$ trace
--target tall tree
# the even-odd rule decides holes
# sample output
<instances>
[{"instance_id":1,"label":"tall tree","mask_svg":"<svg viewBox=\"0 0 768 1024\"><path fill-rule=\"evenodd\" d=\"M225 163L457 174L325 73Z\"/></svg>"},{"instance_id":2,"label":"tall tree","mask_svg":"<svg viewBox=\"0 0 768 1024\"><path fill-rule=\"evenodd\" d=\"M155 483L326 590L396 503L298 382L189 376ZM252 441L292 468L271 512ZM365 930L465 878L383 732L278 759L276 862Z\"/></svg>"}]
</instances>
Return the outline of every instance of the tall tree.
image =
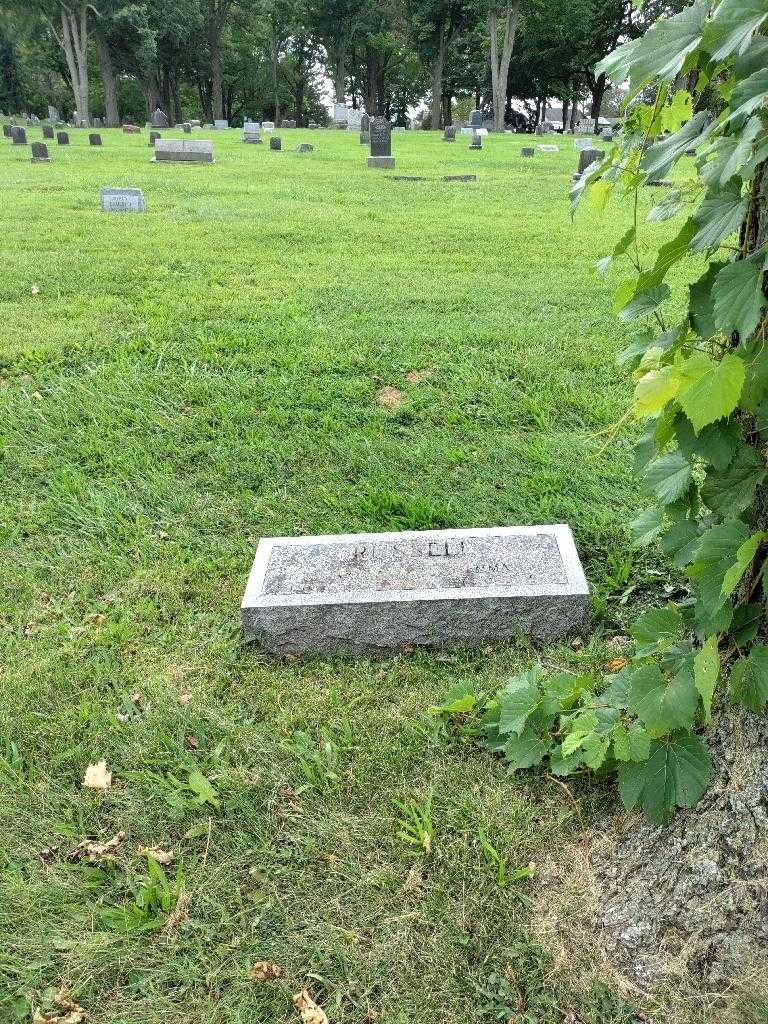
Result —
<instances>
[{"instance_id":1,"label":"tall tree","mask_svg":"<svg viewBox=\"0 0 768 1024\"><path fill-rule=\"evenodd\" d=\"M490 39L491 84L493 101L493 114L494 130L504 131L504 117L508 76L518 23L520 0L509 0L501 3L491 0L488 10L488 28Z\"/></svg>"},{"instance_id":2,"label":"tall tree","mask_svg":"<svg viewBox=\"0 0 768 1024\"><path fill-rule=\"evenodd\" d=\"M204 0L204 23L210 63L212 115L216 119L222 119L224 115L223 76L223 35L234 0Z\"/></svg>"},{"instance_id":3,"label":"tall tree","mask_svg":"<svg viewBox=\"0 0 768 1024\"><path fill-rule=\"evenodd\" d=\"M440 129L443 111L443 83L446 60L449 44L455 33L466 25L473 9L462 0L409 0L408 12L410 17L412 36L418 54L429 68L431 80L431 126L435 130Z\"/></svg>"}]
</instances>

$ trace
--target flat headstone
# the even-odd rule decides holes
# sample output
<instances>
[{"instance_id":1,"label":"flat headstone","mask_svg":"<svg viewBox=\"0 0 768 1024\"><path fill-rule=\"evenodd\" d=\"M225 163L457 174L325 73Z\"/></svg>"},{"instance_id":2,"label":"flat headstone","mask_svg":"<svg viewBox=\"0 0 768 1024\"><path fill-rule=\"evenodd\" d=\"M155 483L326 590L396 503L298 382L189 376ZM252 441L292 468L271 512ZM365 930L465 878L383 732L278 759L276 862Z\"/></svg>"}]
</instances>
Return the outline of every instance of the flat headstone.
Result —
<instances>
[{"instance_id":1,"label":"flat headstone","mask_svg":"<svg viewBox=\"0 0 768 1024\"><path fill-rule=\"evenodd\" d=\"M574 138L574 146L577 150L582 151L593 148L595 147L591 138Z\"/></svg>"},{"instance_id":2,"label":"flat headstone","mask_svg":"<svg viewBox=\"0 0 768 1024\"><path fill-rule=\"evenodd\" d=\"M208 140L187 140L159 139L155 142L153 159L157 162L183 162L214 163L213 143Z\"/></svg>"},{"instance_id":3,"label":"flat headstone","mask_svg":"<svg viewBox=\"0 0 768 1024\"><path fill-rule=\"evenodd\" d=\"M441 179L445 182L465 182L476 181L477 179L476 175L472 174L459 174L457 175L446 175Z\"/></svg>"},{"instance_id":4,"label":"flat headstone","mask_svg":"<svg viewBox=\"0 0 768 1024\"><path fill-rule=\"evenodd\" d=\"M54 139L54 130L52 126L48 125L44 125L42 130L43 138L50 140Z\"/></svg>"},{"instance_id":5,"label":"flat headstone","mask_svg":"<svg viewBox=\"0 0 768 1024\"><path fill-rule=\"evenodd\" d=\"M100 134L96 133L90 133L89 136L89 144L92 146L102 146L102 138Z\"/></svg>"},{"instance_id":6,"label":"flat headstone","mask_svg":"<svg viewBox=\"0 0 768 1024\"><path fill-rule=\"evenodd\" d=\"M166 114L158 107L151 116L151 123L152 127L163 129L169 129L169 120Z\"/></svg>"},{"instance_id":7,"label":"flat headstone","mask_svg":"<svg viewBox=\"0 0 768 1024\"><path fill-rule=\"evenodd\" d=\"M460 642L474 645L528 635L544 641L585 630L589 617L589 591L569 526L560 525L261 539L242 603L242 619L246 634L276 653L396 650L412 645L437 646Z\"/></svg>"},{"instance_id":8,"label":"flat headstone","mask_svg":"<svg viewBox=\"0 0 768 1024\"><path fill-rule=\"evenodd\" d=\"M122 132L128 134L133 134L140 133L141 129L140 127L129 123L122 125Z\"/></svg>"},{"instance_id":9,"label":"flat headstone","mask_svg":"<svg viewBox=\"0 0 768 1024\"><path fill-rule=\"evenodd\" d=\"M59 131L56 135L56 140L58 145L69 145L70 141L68 132L63 131Z\"/></svg>"},{"instance_id":10,"label":"flat headstone","mask_svg":"<svg viewBox=\"0 0 768 1024\"><path fill-rule=\"evenodd\" d=\"M535 149L532 147L523 147L521 150L521 156L526 157L534 157L535 153Z\"/></svg>"},{"instance_id":11,"label":"flat headstone","mask_svg":"<svg viewBox=\"0 0 768 1024\"><path fill-rule=\"evenodd\" d=\"M559 152L559 146L552 144L541 144L537 147L541 152L552 153Z\"/></svg>"},{"instance_id":12,"label":"flat headstone","mask_svg":"<svg viewBox=\"0 0 768 1024\"><path fill-rule=\"evenodd\" d=\"M581 175L592 163L601 162L605 159L605 151L592 148L580 150L577 175Z\"/></svg>"},{"instance_id":13,"label":"flat headstone","mask_svg":"<svg viewBox=\"0 0 768 1024\"><path fill-rule=\"evenodd\" d=\"M146 206L142 190L137 188L102 188L100 192L101 208L103 212L135 213L145 212Z\"/></svg>"},{"instance_id":14,"label":"flat headstone","mask_svg":"<svg viewBox=\"0 0 768 1024\"><path fill-rule=\"evenodd\" d=\"M426 181L429 179L425 176L409 175L390 175L386 176L391 180L396 181L419 182Z\"/></svg>"},{"instance_id":15,"label":"flat headstone","mask_svg":"<svg viewBox=\"0 0 768 1024\"><path fill-rule=\"evenodd\" d=\"M12 145L27 145L27 138L25 128L18 126L14 126L11 133Z\"/></svg>"},{"instance_id":16,"label":"flat headstone","mask_svg":"<svg viewBox=\"0 0 768 1024\"><path fill-rule=\"evenodd\" d=\"M269 142L270 150L277 151L282 151L282 139L278 136L271 136Z\"/></svg>"},{"instance_id":17,"label":"flat headstone","mask_svg":"<svg viewBox=\"0 0 768 1024\"><path fill-rule=\"evenodd\" d=\"M229 128L229 124L228 120L224 119L214 119L213 126L214 130L225 130Z\"/></svg>"},{"instance_id":18,"label":"flat headstone","mask_svg":"<svg viewBox=\"0 0 768 1024\"><path fill-rule=\"evenodd\" d=\"M314 151L314 147L312 144L303 142L304 143L299 143L296 147L296 153L308 153Z\"/></svg>"},{"instance_id":19,"label":"flat headstone","mask_svg":"<svg viewBox=\"0 0 768 1024\"><path fill-rule=\"evenodd\" d=\"M31 158L33 163L46 162L50 162L47 146L43 143L39 142L33 142L31 145Z\"/></svg>"}]
</instances>

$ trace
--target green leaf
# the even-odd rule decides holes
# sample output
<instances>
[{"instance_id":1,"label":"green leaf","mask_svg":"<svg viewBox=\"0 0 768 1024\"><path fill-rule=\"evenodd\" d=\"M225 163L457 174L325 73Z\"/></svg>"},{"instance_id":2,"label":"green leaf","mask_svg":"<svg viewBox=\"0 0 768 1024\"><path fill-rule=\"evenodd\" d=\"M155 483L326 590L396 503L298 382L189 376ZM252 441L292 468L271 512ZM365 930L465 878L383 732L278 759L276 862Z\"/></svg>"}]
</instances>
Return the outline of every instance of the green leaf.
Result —
<instances>
[{"instance_id":1,"label":"green leaf","mask_svg":"<svg viewBox=\"0 0 768 1024\"><path fill-rule=\"evenodd\" d=\"M696 231L696 225L691 217L683 225L675 238L659 248L654 266L647 276L648 283L652 286L661 283L668 272L675 264L688 255L690 242Z\"/></svg>"},{"instance_id":2,"label":"green leaf","mask_svg":"<svg viewBox=\"0 0 768 1024\"><path fill-rule=\"evenodd\" d=\"M703 427L696 435L689 420L683 416L677 416L674 427L678 445L682 453L690 460L697 456L712 465L719 471L726 469L733 457L741 441L741 432L738 423L734 421L713 424Z\"/></svg>"},{"instance_id":3,"label":"green leaf","mask_svg":"<svg viewBox=\"0 0 768 1024\"><path fill-rule=\"evenodd\" d=\"M663 132L676 133L684 123L690 120L693 115L693 98L687 90L680 89L675 92L671 102L663 107L661 118L661 128Z\"/></svg>"},{"instance_id":4,"label":"green leaf","mask_svg":"<svg viewBox=\"0 0 768 1024\"><path fill-rule=\"evenodd\" d=\"M506 735L510 733L521 735L528 719L538 705L541 697L541 693L538 683L539 672L534 668L509 680L499 697L500 709L500 716L498 728L500 735Z\"/></svg>"},{"instance_id":5,"label":"green leaf","mask_svg":"<svg viewBox=\"0 0 768 1024\"><path fill-rule=\"evenodd\" d=\"M742 116L749 115L762 105L768 93L768 68L763 68L756 71L747 78L738 82L731 96L731 113L728 119L730 121Z\"/></svg>"},{"instance_id":6,"label":"green leaf","mask_svg":"<svg viewBox=\"0 0 768 1024\"><path fill-rule=\"evenodd\" d=\"M758 258L753 257L736 261L724 267L717 276L713 288L716 328L728 334L737 330L740 337L746 339L750 337L757 327L765 300L762 290L763 271L761 254Z\"/></svg>"},{"instance_id":7,"label":"green leaf","mask_svg":"<svg viewBox=\"0 0 768 1024\"><path fill-rule=\"evenodd\" d=\"M670 527L666 532L662 540L662 549L666 555L672 559L674 565L679 568L683 568L691 562L698 547L700 534L697 522L689 519L684 519Z\"/></svg>"},{"instance_id":8,"label":"green leaf","mask_svg":"<svg viewBox=\"0 0 768 1024\"><path fill-rule=\"evenodd\" d=\"M689 568L688 575L699 588L705 613L712 616L727 600L722 593L723 581L728 570L735 564L738 550L751 534L749 528L737 518L711 528L702 536L694 563Z\"/></svg>"},{"instance_id":9,"label":"green leaf","mask_svg":"<svg viewBox=\"0 0 768 1024\"><path fill-rule=\"evenodd\" d=\"M541 763L551 745L551 741L536 734L534 730L527 728L518 736L511 736L504 745L503 750L504 756L514 771L529 768Z\"/></svg>"},{"instance_id":10,"label":"green leaf","mask_svg":"<svg viewBox=\"0 0 768 1024\"><path fill-rule=\"evenodd\" d=\"M744 361L731 353L726 353L720 361L716 362L702 352L695 352L680 368L680 383L678 400L697 433L704 427L729 415L737 407L745 379Z\"/></svg>"},{"instance_id":11,"label":"green leaf","mask_svg":"<svg viewBox=\"0 0 768 1024\"><path fill-rule=\"evenodd\" d=\"M662 222L670 219L677 215L684 206L685 202L682 193L679 189L675 189L668 194L662 201L651 209L646 218L648 222Z\"/></svg>"},{"instance_id":12,"label":"green leaf","mask_svg":"<svg viewBox=\"0 0 768 1024\"><path fill-rule=\"evenodd\" d=\"M745 381L740 404L748 412L755 413L768 392L768 347L760 338L756 338L744 345L744 338L739 348L739 352L745 363Z\"/></svg>"},{"instance_id":13,"label":"green leaf","mask_svg":"<svg viewBox=\"0 0 768 1024\"><path fill-rule=\"evenodd\" d=\"M708 186L725 186L735 174L739 174L745 180L753 151L753 143L763 130L759 116L753 116L743 128L731 135L717 138L709 150L709 155L714 154L713 158L700 167L700 177Z\"/></svg>"},{"instance_id":14,"label":"green leaf","mask_svg":"<svg viewBox=\"0 0 768 1024\"><path fill-rule=\"evenodd\" d=\"M637 294L619 313L619 319L623 322L629 322L652 313L670 296L670 290L667 284L661 284Z\"/></svg>"},{"instance_id":15,"label":"green leaf","mask_svg":"<svg viewBox=\"0 0 768 1024\"><path fill-rule=\"evenodd\" d=\"M662 509L658 506L651 506L629 524L633 535L633 547L644 547L651 543L660 533L662 529Z\"/></svg>"},{"instance_id":16,"label":"green leaf","mask_svg":"<svg viewBox=\"0 0 768 1024\"><path fill-rule=\"evenodd\" d=\"M660 825L670 820L676 807L694 807L709 784L711 776L711 758L703 743L696 736L686 733L678 733L663 740L652 742L647 762L622 764L619 769L619 788L624 805L630 810L639 804L651 822Z\"/></svg>"},{"instance_id":17,"label":"green leaf","mask_svg":"<svg viewBox=\"0 0 768 1024\"><path fill-rule=\"evenodd\" d=\"M698 704L698 696L691 671L684 666L669 683L656 665L645 665L633 672L630 683L630 710L636 713L652 735L661 736L679 727L688 728L693 724Z\"/></svg>"},{"instance_id":18,"label":"green leaf","mask_svg":"<svg viewBox=\"0 0 768 1024\"><path fill-rule=\"evenodd\" d=\"M718 636L711 636L705 643L694 658L694 677L696 689L701 697L704 710L705 722L711 723L711 709L713 696L720 670L720 662L718 650Z\"/></svg>"},{"instance_id":19,"label":"green leaf","mask_svg":"<svg viewBox=\"0 0 768 1024\"><path fill-rule=\"evenodd\" d=\"M725 574L722 586L722 594L726 597L730 596L736 588L747 568L751 563L760 545L765 539L767 535L763 531L758 531L748 538L738 549L735 563Z\"/></svg>"},{"instance_id":20,"label":"green leaf","mask_svg":"<svg viewBox=\"0 0 768 1024\"><path fill-rule=\"evenodd\" d=\"M669 401L677 395L680 385L679 369L671 364L645 374L636 384L633 407L635 415L640 418L659 413Z\"/></svg>"},{"instance_id":21,"label":"green leaf","mask_svg":"<svg viewBox=\"0 0 768 1024\"><path fill-rule=\"evenodd\" d=\"M709 340L716 332L714 313L714 299L712 293L714 283L720 271L727 264L719 262L710 263L705 274L689 287L690 297L690 308L689 315L692 329L704 340Z\"/></svg>"},{"instance_id":22,"label":"green leaf","mask_svg":"<svg viewBox=\"0 0 768 1024\"><path fill-rule=\"evenodd\" d=\"M653 608L642 614L630 628L630 632L636 643L636 651L637 657L645 657L667 649L673 645L683 632L683 619L677 608L672 603L663 608Z\"/></svg>"},{"instance_id":23,"label":"green leaf","mask_svg":"<svg viewBox=\"0 0 768 1024\"><path fill-rule=\"evenodd\" d=\"M709 471L700 492L702 500L713 511L724 517L735 515L747 509L754 501L757 488L766 477L766 465L760 454L754 448L745 445L739 449L729 466L722 472Z\"/></svg>"},{"instance_id":24,"label":"green leaf","mask_svg":"<svg viewBox=\"0 0 768 1024\"><path fill-rule=\"evenodd\" d=\"M760 603L755 602L735 608L732 624L729 629L730 634L735 644L739 647L743 647L750 643L756 636L763 620L763 608Z\"/></svg>"},{"instance_id":25,"label":"green leaf","mask_svg":"<svg viewBox=\"0 0 768 1024\"><path fill-rule=\"evenodd\" d=\"M204 804L208 804L217 809L220 807L220 803L217 791L210 782L200 771L195 769L190 771L187 782L188 787L195 795L199 803Z\"/></svg>"},{"instance_id":26,"label":"green leaf","mask_svg":"<svg viewBox=\"0 0 768 1024\"><path fill-rule=\"evenodd\" d=\"M681 70L686 58L700 43L707 10L705 3L696 2L673 17L662 19L654 23L638 42L638 46L630 55L630 82L632 95L655 77L670 80L674 79Z\"/></svg>"},{"instance_id":27,"label":"green leaf","mask_svg":"<svg viewBox=\"0 0 768 1024\"><path fill-rule=\"evenodd\" d=\"M647 466L643 478L643 487L655 494L659 501L666 505L674 503L688 491L692 480L692 473L690 464L680 452L673 452L654 460Z\"/></svg>"},{"instance_id":28,"label":"green leaf","mask_svg":"<svg viewBox=\"0 0 768 1024\"><path fill-rule=\"evenodd\" d=\"M720 61L734 53L743 53L751 39L752 34L761 26L768 16L764 0L723 0L718 5L704 31L704 43L713 61Z\"/></svg>"},{"instance_id":29,"label":"green leaf","mask_svg":"<svg viewBox=\"0 0 768 1024\"><path fill-rule=\"evenodd\" d=\"M629 76L629 70L640 43L640 39L635 39L627 42L618 47L599 62L595 69L595 76L603 73L616 85L621 85Z\"/></svg>"},{"instance_id":30,"label":"green leaf","mask_svg":"<svg viewBox=\"0 0 768 1024\"><path fill-rule=\"evenodd\" d=\"M735 178L721 190L710 190L694 214L694 218L699 229L691 242L691 249L695 251L714 249L723 241L738 230L746 214L747 206L747 199L741 195L741 179Z\"/></svg>"},{"instance_id":31,"label":"green leaf","mask_svg":"<svg viewBox=\"0 0 768 1024\"><path fill-rule=\"evenodd\" d=\"M656 178L667 173L674 162L690 149L694 148L706 139L711 131L710 116L706 111L701 111L695 115L676 133L653 144L644 155L640 164L641 169L651 178Z\"/></svg>"},{"instance_id":32,"label":"green leaf","mask_svg":"<svg viewBox=\"0 0 768 1024\"><path fill-rule=\"evenodd\" d=\"M666 351L673 346L680 336L680 328L674 328L658 335L649 330L644 330L632 343L619 353L617 357L617 364L622 367L631 365L651 349L655 348Z\"/></svg>"},{"instance_id":33,"label":"green leaf","mask_svg":"<svg viewBox=\"0 0 768 1024\"><path fill-rule=\"evenodd\" d=\"M593 733L586 736L582 742L582 751L584 762L590 769L595 770L601 767L606 758L610 744L610 737Z\"/></svg>"},{"instance_id":34,"label":"green leaf","mask_svg":"<svg viewBox=\"0 0 768 1024\"><path fill-rule=\"evenodd\" d=\"M733 699L756 713L762 713L768 698L768 647L759 643L752 648L747 658L743 658L736 662L731 672L730 681L730 688Z\"/></svg>"}]
</instances>

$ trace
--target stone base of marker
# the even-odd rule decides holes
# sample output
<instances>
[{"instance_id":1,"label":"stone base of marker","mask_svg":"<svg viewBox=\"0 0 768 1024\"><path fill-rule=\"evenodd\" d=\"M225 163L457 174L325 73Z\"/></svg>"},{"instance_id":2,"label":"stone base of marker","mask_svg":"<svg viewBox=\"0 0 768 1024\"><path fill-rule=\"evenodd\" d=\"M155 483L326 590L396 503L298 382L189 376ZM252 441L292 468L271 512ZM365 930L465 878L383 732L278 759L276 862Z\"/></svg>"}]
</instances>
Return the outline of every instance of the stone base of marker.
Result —
<instances>
[{"instance_id":1,"label":"stone base of marker","mask_svg":"<svg viewBox=\"0 0 768 1024\"><path fill-rule=\"evenodd\" d=\"M159 139L155 142L153 162L162 162L214 163L213 143L208 140L181 140Z\"/></svg>"},{"instance_id":2,"label":"stone base of marker","mask_svg":"<svg viewBox=\"0 0 768 1024\"><path fill-rule=\"evenodd\" d=\"M135 188L102 188L100 192L101 208L103 212L132 213L141 213L146 211L146 203L141 189Z\"/></svg>"},{"instance_id":3,"label":"stone base of marker","mask_svg":"<svg viewBox=\"0 0 768 1024\"><path fill-rule=\"evenodd\" d=\"M585 631L589 623L590 595L570 529L561 525L264 539L259 544L242 605L242 620L246 634L274 653L392 652L413 645L434 647L459 643L472 645L527 636L546 641Z\"/></svg>"},{"instance_id":4,"label":"stone base of marker","mask_svg":"<svg viewBox=\"0 0 768 1024\"><path fill-rule=\"evenodd\" d=\"M367 159L367 165L369 168L384 169L393 169L395 166L395 160L394 156L369 156Z\"/></svg>"}]
</instances>

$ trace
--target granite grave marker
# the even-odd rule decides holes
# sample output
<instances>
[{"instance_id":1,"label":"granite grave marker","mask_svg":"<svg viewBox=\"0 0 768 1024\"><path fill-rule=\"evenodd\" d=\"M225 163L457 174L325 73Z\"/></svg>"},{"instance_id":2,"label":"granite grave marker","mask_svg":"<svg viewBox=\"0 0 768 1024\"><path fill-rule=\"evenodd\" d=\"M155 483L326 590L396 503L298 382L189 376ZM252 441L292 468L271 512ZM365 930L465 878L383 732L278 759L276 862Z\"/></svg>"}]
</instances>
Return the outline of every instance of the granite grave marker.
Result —
<instances>
[{"instance_id":1,"label":"granite grave marker","mask_svg":"<svg viewBox=\"0 0 768 1024\"><path fill-rule=\"evenodd\" d=\"M132 213L145 212L146 206L142 190L137 188L110 188L101 188L100 194L101 208L103 212Z\"/></svg>"},{"instance_id":2,"label":"granite grave marker","mask_svg":"<svg viewBox=\"0 0 768 1024\"><path fill-rule=\"evenodd\" d=\"M102 138L100 134L96 133L90 133L89 136L89 144L92 146L102 146Z\"/></svg>"},{"instance_id":3,"label":"granite grave marker","mask_svg":"<svg viewBox=\"0 0 768 1024\"><path fill-rule=\"evenodd\" d=\"M391 152L391 126L389 120L385 117L377 116L372 118L370 126L370 155L367 161L368 168L391 169L395 167L395 160Z\"/></svg>"},{"instance_id":4,"label":"granite grave marker","mask_svg":"<svg viewBox=\"0 0 768 1024\"><path fill-rule=\"evenodd\" d=\"M31 145L31 159L33 163L50 162L47 146L41 142L33 142Z\"/></svg>"},{"instance_id":5,"label":"granite grave marker","mask_svg":"<svg viewBox=\"0 0 768 1024\"><path fill-rule=\"evenodd\" d=\"M70 142L69 135L66 131L59 131L56 135L56 140L58 145L64 146L69 145Z\"/></svg>"},{"instance_id":6,"label":"granite grave marker","mask_svg":"<svg viewBox=\"0 0 768 1024\"><path fill-rule=\"evenodd\" d=\"M277 151L282 151L282 141L280 137L274 135L270 137L269 144L270 150Z\"/></svg>"}]
</instances>

